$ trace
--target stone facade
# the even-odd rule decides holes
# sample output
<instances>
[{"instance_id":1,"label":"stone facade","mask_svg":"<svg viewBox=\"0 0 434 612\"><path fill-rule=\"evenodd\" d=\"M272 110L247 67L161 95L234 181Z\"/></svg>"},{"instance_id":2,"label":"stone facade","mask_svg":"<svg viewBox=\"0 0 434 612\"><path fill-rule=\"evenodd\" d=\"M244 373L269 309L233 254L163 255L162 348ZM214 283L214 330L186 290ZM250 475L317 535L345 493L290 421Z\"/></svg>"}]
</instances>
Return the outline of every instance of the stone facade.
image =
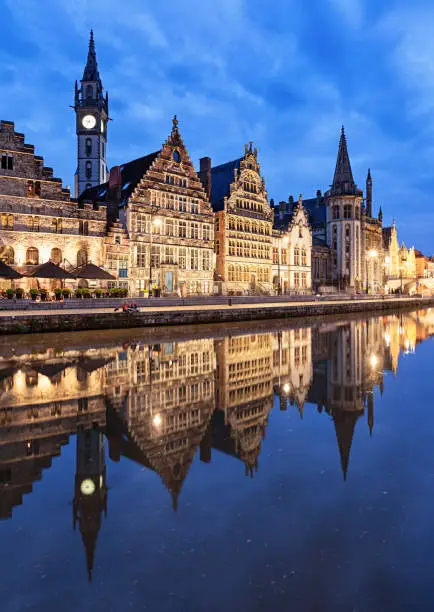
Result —
<instances>
[{"instance_id":1,"label":"stone facade","mask_svg":"<svg viewBox=\"0 0 434 612\"><path fill-rule=\"evenodd\" d=\"M414 288L415 281L417 277L416 254L414 247L408 249L405 244L399 245L397 229L395 222L391 226L383 229L384 268L384 283L387 291L397 291L404 292Z\"/></svg>"},{"instance_id":2,"label":"stone facade","mask_svg":"<svg viewBox=\"0 0 434 612\"><path fill-rule=\"evenodd\" d=\"M207 173L202 165L201 177L211 177L211 185L204 181L211 196L211 201L215 214L216 279L220 284L221 292L229 294L272 293L272 230L273 214L267 196L264 179L261 175L257 151L251 144L245 146L244 157L213 168Z\"/></svg>"},{"instance_id":3,"label":"stone facade","mask_svg":"<svg viewBox=\"0 0 434 612\"><path fill-rule=\"evenodd\" d=\"M100 265L104 263L104 238L106 233L107 215L105 206L95 207L89 204L80 205L75 201L71 200L69 190L64 188L60 179L54 178L52 169L44 166L43 158L35 155L33 146L25 143L23 134L15 132L13 122L0 121L0 156L8 162L0 168L0 259L23 273L30 272L36 265L50 261L72 268L87 261ZM27 289L36 279L24 279L18 283Z\"/></svg>"},{"instance_id":4,"label":"stone facade","mask_svg":"<svg viewBox=\"0 0 434 612\"><path fill-rule=\"evenodd\" d=\"M312 289L312 232L307 211L303 208L302 195L289 214L284 214L283 210L279 210L279 216L275 215L272 243L273 249L273 261L272 270L274 291L278 294L311 293Z\"/></svg>"}]
</instances>

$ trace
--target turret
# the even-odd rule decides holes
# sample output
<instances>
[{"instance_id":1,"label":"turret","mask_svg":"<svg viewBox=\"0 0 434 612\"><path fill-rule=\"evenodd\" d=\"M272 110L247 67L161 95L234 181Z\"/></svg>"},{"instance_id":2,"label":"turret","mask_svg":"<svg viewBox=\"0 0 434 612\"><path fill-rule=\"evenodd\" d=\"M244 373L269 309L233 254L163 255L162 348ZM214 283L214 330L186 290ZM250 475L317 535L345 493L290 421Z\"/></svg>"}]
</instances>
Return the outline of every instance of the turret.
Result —
<instances>
[{"instance_id":1,"label":"turret","mask_svg":"<svg viewBox=\"0 0 434 612\"><path fill-rule=\"evenodd\" d=\"M372 217L372 180L370 170L369 168L368 171L366 182L366 213L368 217Z\"/></svg>"}]
</instances>

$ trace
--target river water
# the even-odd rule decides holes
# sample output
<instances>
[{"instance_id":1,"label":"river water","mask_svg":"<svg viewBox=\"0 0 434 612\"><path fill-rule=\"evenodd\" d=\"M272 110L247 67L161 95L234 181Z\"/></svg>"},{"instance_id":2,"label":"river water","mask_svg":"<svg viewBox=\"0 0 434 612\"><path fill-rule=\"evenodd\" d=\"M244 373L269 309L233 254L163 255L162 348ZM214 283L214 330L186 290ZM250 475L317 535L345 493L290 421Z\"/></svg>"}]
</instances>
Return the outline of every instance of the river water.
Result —
<instances>
[{"instance_id":1,"label":"river water","mask_svg":"<svg viewBox=\"0 0 434 612\"><path fill-rule=\"evenodd\" d=\"M0 608L1 612L117 610L181 611L334 611L434 610L433 584L434 406L434 309L379 317L199 327L11 337L0 339Z\"/></svg>"}]
</instances>

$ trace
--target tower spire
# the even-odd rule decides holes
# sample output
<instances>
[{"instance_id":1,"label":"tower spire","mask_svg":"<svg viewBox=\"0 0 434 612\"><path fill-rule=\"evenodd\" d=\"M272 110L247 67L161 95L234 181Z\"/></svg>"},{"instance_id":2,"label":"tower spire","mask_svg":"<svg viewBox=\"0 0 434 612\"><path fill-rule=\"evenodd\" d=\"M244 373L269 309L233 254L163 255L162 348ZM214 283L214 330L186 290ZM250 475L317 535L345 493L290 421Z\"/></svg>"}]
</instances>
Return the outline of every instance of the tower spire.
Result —
<instances>
[{"instance_id":1,"label":"tower spire","mask_svg":"<svg viewBox=\"0 0 434 612\"><path fill-rule=\"evenodd\" d=\"M347 147L347 143L344 128L344 126L342 126L337 159L333 181L332 190L335 194L354 194L356 191L356 185L354 181Z\"/></svg>"},{"instance_id":2,"label":"tower spire","mask_svg":"<svg viewBox=\"0 0 434 612\"><path fill-rule=\"evenodd\" d=\"M368 169L368 172L366 182L366 212L368 217L372 217L372 179L370 169Z\"/></svg>"},{"instance_id":3,"label":"tower spire","mask_svg":"<svg viewBox=\"0 0 434 612\"><path fill-rule=\"evenodd\" d=\"M100 79L98 70L96 54L94 36L92 28L90 34L89 46L87 60L83 75L83 81L99 81Z\"/></svg>"}]
</instances>

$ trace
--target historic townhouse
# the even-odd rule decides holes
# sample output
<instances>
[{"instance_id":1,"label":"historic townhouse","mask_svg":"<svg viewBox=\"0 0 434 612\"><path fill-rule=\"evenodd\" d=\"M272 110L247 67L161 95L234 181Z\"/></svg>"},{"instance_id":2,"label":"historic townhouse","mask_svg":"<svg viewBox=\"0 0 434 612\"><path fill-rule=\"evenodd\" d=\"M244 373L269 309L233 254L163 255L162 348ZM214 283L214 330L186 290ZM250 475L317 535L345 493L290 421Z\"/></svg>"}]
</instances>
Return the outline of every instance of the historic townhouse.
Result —
<instances>
[{"instance_id":1,"label":"historic townhouse","mask_svg":"<svg viewBox=\"0 0 434 612\"><path fill-rule=\"evenodd\" d=\"M161 150L123 165L112 168L108 183L86 190L79 199L84 202L105 203L109 210L109 219L118 217L126 229L130 240L129 285L131 295L148 295L150 288L154 293L166 295L177 294L182 296L213 293L214 245L214 220L212 210L203 187L191 161L178 129L178 123L175 116L172 131Z\"/></svg>"},{"instance_id":2,"label":"historic townhouse","mask_svg":"<svg viewBox=\"0 0 434 612\"><path fill-rule=\"evenodd\" d=\"M384 283L388 291L403 291L407 288L414 288L417 275L416 264L416 253L414 247L408 249L405 244L399 245L397 230L395 222L391 226L383 228L382 234L384 254Z\"/></svg>"},{"instance_id":3,"label":"historic townhouse","mask_svg":"<svg viewBox=\"0 0 434 612\"><path fill-rule=\"evenodd\" d=\"M272 237L273 253L273 264L272 269L274 290L277 294L298 293L310 293L312 288L312 231L309 221L309 216L303 205L301 194L298 203L290 207L284 202L280 202L278 210L275 209L274 226Z\"/></svg>"},{"instance_id":4,"label":"historic townhouse","mask_svg":"<svg viewBox=\"0 0 434 612\"><path fill-rule=\"evenodd\" d=\"M216 214L215 225L216 277L219 283L221 292L229 294L272 293L272 225L273 217L272 210L268 202L264 179L261 175L257 152L251 144L245 146L244 157L212 168L210 158L201 159L200 177L211 198L212 207Z\"/></svg>"},{"instance_id":5,"label":"historic townhouse","mask_svg":"<svg viewBox=\"0 0 434 612\"><path fill-rule=\"evenodd\" d=\"M72 268L91 261L97 265L104 264L104 237L106 233L107 217L105 207L95 207L90 204L81 205L71 200L69 190L64 188L60 179L53 177L53 169L44 166L43 158L35 155L34 146L25 143L23 134L15 132L13 122L0 121L0 218L1 222L0 241L0 260L16 267L18 271L28 275L37 265L50 261ZM26 289L35 283L36 279L26 278L18 282Z\"/></svg>"}]
</instances>

